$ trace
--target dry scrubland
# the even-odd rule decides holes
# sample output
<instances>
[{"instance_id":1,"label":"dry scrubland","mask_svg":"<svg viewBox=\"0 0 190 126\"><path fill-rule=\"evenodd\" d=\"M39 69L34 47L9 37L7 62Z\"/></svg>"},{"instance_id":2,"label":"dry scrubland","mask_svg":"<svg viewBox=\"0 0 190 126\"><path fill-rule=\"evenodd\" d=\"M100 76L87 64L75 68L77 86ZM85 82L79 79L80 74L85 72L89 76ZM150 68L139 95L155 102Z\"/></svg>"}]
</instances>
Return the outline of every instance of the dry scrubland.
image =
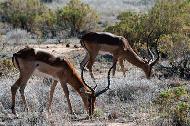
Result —
<instances>
[{"instance_id":1,"label":"dry scrubland","mask_svg":"<svg viewBox=\"0 0 190 126\"><path fill-rule=\"evenodd\" d=\"M52 115L48 116L47 111L48 93L50 89L51 79L33 76L29 80L26 88L25 93L30 110L29 112L25 112L19 93L17 94L16 105L17 116L11 115L11 86L19 78L19 72L13 66L11 62L12 54L27 45L32 47L41 48L50 51L52 54L67 58L71 63L72 62L80 75L79 63L83 60L85 54L83 49L80 47L79 40L75 38L66 39L62 36L61 44L55 39L34 39L35 37L23 30L17 29L13 29L6 24L3 24L4 28L0 28L0 33L2 33L0 43L0 114L0 126L49 126L66 126L75 125L79 126L83 125L98 126L104 126L108 125L113 126L171 126L189 126L190 108L190 83L187 76L185 81L170 71L171 77L164 78L164 74L159 72L159 69L161 65L168 67L169 66L168 59L160 59L159 63L154 66L153 71L153 77L149 80L145 79L145 74L138 68L125 61L125 66L128 70L126 73L126 77L123 77L119 64L117 67L117 71L115 77L111 76L111 88L105 93L97 98L95 114L91 120L82 120L87 115L80 98L74 90L69 85L71 103L78 119L72 119L72 116L68 114L68 108L66 99L61 88L60 84L57 85L53 100L52 109ZM100 14L102 24L113 24L119 20L115 17L122 11L131 10L137 12L146 11L154 5L155 0L85 0L80 0L88 4ZM95 74L96 82L98 85L97 90L106 86L107 86L107 74L108 70L111 66L111 58L104 56L98 56L97 61L93 68ZM68 0L54 0L53 3L46 3L51 9L55 9L66 4ZM87 71L85 74L85 79L89 85L94 86L95 85ZM70 44L70 48L66 48L66 44ZM165 75L167 76L167 71ZM181 121L180 123L176 121Z\"/></svg>"},{"instance_id":2,"label":"dry scrubland","mask_svg":"<svg viewBox=\"0 0 190 126\"><path fill-rule=\"evenodd\" d=\"M126 62L124 66L128 68L127 75L125 78L123 77L119 67L117 67L116 77L111 77L111 89L105 93L101 96L97 98L96 105L96 110L94 116L92 120L72 120L71 116L68 114L68 110L66 98L64 96L60 85L57 86L54 97L52 107L52 116L48 117L47 112L47 108L48 92L50 87L51 81L50 79L46 79L34 76L29 80L26 88L25 93L30 110L28 113L23 110L23 106L18 92L16 102L16 108L18 117L13 116L10 110L11 98L11 94L10 89L11 85L15 82L19 75L17 70L13 69L10 64L10 69L4 69L0 78L1 83L0 86L1 91L0 92L0 125L24 125L22 126L31 125L125 125L129 126L158 125L164 124L164 120L168 125L169 120L165 120L159 115L158 109L153 102L161 91L168 88L172 85L179 84L187 84L190 90L189 83L181 80L177 78L163 79L159 80L156 75L149 80L146 79L144 73L139 69ZM45 44L41 45L37 44L28 44L33 47L38 47L49 50L53 54L62 56L67 57L74 65L80 74L79 64L84 56L84 51L79 44L79 40L75 39L63 40L70 43L70 48L66 48L64 44ZM107 84L107 77L106 73L111 65L111 62L106 61L104 57L99 57L94 67L96 82L98 84L98 88L105 87ZM80 119L88 115L84 109L80 98L72 88L69 88L71 93L70 94L71 101L75 112ZM6 46L2 52L2 55L6 54L4 58L10 57L13 52L17 51L26 44L11 44L14 40L10 40L10 44ZM91 86L95 85L87 72L85 74L85 79ZM80 48L74 48L74 43L79 47ZM22 42L26 41L26 40L22 40ZM27 40L28 42L32 40Z\"/></svg>"},{"instance_id":3,"label":"dry scrubland","mask_svg":"<svg viewBox=\"0 0 190 126\"><path fill-rule=\"evenodd\" d=\"M100 16L101 20L103 23L105 22L113 24L114 23L117 21L116 16L121 12L127 11L128 10L136 12L142 12L146 11L152 7L154 5L155 1L156 0L80 0L83 2L89 4L92 8L96 10ZM68 1L66 0L56 0L52 2L54 3L48 4L48 5L50 8L55 9L58 7L64 6Z\"/></svg>"},{"instance_id":4,"label":"dry scrubland","mask_svg":"<svg viewBox=\"0 0 190 126\"><path fill-rule=\"evenodd\" d=\"M119 13L126 11L139 12L144 12L151 8L154 5L155 1L156 0L80 0L83 2L88 4L97 12L100 17L100 25L111 25L116 23L114 22L118 22L118 19L115 17L117 17ZM65 6L66 3L68 3L68 0L54 0L52 3L48 4L47 4L49 8L54 9L58 8L59 7Z\"/></svg>"}]
</instances>

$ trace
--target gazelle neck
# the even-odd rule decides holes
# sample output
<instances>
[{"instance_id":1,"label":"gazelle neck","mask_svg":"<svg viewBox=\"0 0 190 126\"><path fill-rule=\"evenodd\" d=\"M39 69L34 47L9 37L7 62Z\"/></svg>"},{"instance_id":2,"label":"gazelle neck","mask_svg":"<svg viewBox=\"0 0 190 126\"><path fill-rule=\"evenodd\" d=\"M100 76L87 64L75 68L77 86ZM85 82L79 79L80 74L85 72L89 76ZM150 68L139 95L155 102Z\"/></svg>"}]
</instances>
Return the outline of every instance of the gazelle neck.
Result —
<instances>
[{"instance_id":1,"label":"gazelle neck","mask_svg":"<svg viewBox=\"0 0 190 126\"><path fill-rule=\"evenodd\" d=\"M68 67L70 67L70 69L67 69L67 73L71 73L68 75L71 77L68 78L68 82L81 96L81 91L80 90L82 89L87 92L90 92L90 89L85 85L80 77L77 73L75 69L72 68L74 67L70 65L72 64L67 63Z\"/></svg>"},{"instance_id":2,"label":"gazelle neck","mask_svg":"<svg viewBox=\"0 0 190 126\"><path fill-rule=\"evenodd\" d=\"M146 61L144 60L135 53L131 47L129 48L126 50L125 49L124 56L127 60L127 61L136 66L144 70L142 71L145 71L146 70L148 65Z\"/></svg>"},{"instance_id":3,"label":"gazelle neck","mask_svg":"<svg viewBox=\"0 0 190 126\"><path fill-rule=\"evenodd\" d=\"M92 94L89 92L91 92L89 88L84 84L82 80L79 76L74 70L72 73L73 74L71 79L68 80L68 82L78 93L81 97L82 100L84 104L84 106L88 112L89 103L88 98L89 98L89 94Z\"/></svg>"},{"instance_id":4,"label":"gazelle neck","mask_svg":"<svg viewBox=\"0 0 190 126\"><path fill-rule=\"evenodd\" d=\"M69 79L68 82L81 96L81 89L87 92L91 92L90 91L86 85L85 86L81 79L78 75L79 74L73 73L72 78L73 79Z\"/></svg>"}]
</instances>

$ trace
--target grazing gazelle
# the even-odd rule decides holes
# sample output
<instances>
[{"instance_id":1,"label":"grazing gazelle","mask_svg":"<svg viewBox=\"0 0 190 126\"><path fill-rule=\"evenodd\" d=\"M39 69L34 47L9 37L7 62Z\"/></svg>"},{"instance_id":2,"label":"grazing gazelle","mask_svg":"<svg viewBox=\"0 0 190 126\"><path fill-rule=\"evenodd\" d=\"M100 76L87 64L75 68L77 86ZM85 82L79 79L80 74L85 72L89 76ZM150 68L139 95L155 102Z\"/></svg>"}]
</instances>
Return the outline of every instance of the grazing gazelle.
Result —
<instances>
[{"instance_id":1,"label":"grazing gazelle","mask_svg":"<svg viewBox=\"0 0 190 126\"><path fill-rule=\"evenodd\" d=\"M81 63L80 65L81 69L86 66L85 65L85 64L89 71L92 78L94 79L94 76L92 72L92 67L95 61L95 59L99 52L102 51L111 53L113 57L113 64L117 62L119 60L123 73L125 72L123 62L124 58L125 59L130 63L142 69L145 73L147 78L149 78L151 75L151 71L152 67L159 59L159 53L156 59L154 59L154 56L152 52L151 52L149 48L148 50L151 55L152 59L148 61L138 56L129 44L129 42L124 37L115 35L111 33L105 32L90 32L84 35L83 35L80 41L80 42L82 46L86 51L87 52L85 57ZM113 71L113 75L115 74L116 66L114 66ZM149 37L152 32L151 32L148 37L149 39Z\"/></svg>"},{"instance_id":2,"label":"grazing gazelle","mask_svg":"<svg viewBox=\"0 0 190 126\"><path fill-rule=\"evenodd\" d=\"M67 99L69 110L70 113L73 114L73 112L71 104L69 97L69 91L67 85L67 83L71 85L78 93L81 97L85 107L90 117L93 114L94 110L94 105L96 98L97 97L101 94L105 92L109 89L110 81L110 72L113 67L113 65L110 69L108 73L108 87L100 91L96 92L89 86L85 83L83 78L81 79L74 68L69 62L62 58L58 57L56 57L47 52L40 50L28 47L24 47L26 48L22 49L16 53L14 53L12 58L14 66L20 71L20 76L18 80L13 84L11 88L12 98L12 113L16 114L15 107L15 99L18 87L24 104L27 110L27 105L26 100L24 94L24 90L26 86L27 82L30 77L36 70L45 74L49 75L53 77L54 81L51 87L49 102L48 107L48 111L49 111L51 104L55 87L57 84L59 80L60 82L64 92Z\"/></svg>"}]
</instances>

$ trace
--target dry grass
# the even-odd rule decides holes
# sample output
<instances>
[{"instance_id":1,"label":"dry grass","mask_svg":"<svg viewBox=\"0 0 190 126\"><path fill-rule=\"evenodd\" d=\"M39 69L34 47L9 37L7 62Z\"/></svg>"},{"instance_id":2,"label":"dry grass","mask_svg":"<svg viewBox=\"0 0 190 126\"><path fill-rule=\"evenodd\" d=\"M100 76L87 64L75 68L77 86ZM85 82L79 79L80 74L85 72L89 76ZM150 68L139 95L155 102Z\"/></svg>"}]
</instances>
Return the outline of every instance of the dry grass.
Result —
<instances>
[{"instance_id":1,"label":"dry grass","mask_svg":"<svg viewBox=\"0 0 190 126\"><path fill-rule=\"evenodd\" d=\"M0 107L0 125L20 125L26 126L29 125L57 125L55 126L64 125L90 125L94 126L111 125L124 125L128 126L149 125L156 125L160 124L158 112L152 102L156 95L162 90L168 88L168 84L175 82L174 80L160 80L156 77L152 77L152 79L148 80L145 77L144 73L140 69L133 66L126 62L125 63L129 70L126 77L124 78L121 71L117 71L115 77L111 77L111 89L105 93L101 96L97 98L96 105L96 109L95 114L92 120L86 120L80 121L72 120L70 115L68 113L68 108L66 99L63 94L60 84L56 87L52 107L52 116L47 116L47 103L49 88L50 84L49 81L42 81L43 79L35 76L30 79L26 88L25 93L30 110L28 114L24 109L18 92L16 102L16 109L19 116L16 118L12 115L10 110L11 94L10 89L11 85L15 82L18 77L18 71L12 70L12 69L6 74L0 77L1 84L0 85L0 102L3 109L2 111ZM84 51L80 48L75 49L71 42L71 48L66 48L65 45L59 44L58 45L52 44L41 44L43 45L34 44L30 45L33 47L37 47L45 49L56 55L67 57L75 66L80 74L79 64L84 56ZM94 71L96 79L98 86L97 90L107 85L107 74L108 68L112 65L104 59L98 59L103 63L96 62L94 66ZM78 117L78 118L82 118L87 115L80 98L73 89L69 86L71 102L74 110ZM8 60L12 53L17 51L26 45L19 46L13 45L9 45L4 51L5 54L8 54L3 58ZM90 85L95 85L87 72L85 74L85 79ZM77 44L78 40L74 43ZM175 80L180 81L182 80Z\"/></svg>"}]
</instances>

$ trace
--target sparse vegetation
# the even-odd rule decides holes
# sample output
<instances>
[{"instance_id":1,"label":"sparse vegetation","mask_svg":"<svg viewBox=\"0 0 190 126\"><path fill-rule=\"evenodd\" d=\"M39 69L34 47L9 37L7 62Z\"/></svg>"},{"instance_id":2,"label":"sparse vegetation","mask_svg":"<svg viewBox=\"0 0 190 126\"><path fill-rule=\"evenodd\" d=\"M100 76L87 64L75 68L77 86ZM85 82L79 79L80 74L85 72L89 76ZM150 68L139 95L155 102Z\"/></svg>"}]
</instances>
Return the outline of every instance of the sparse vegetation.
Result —
<instances>
[{"instance_id":1,"label":"sparse vegetation","mask_svg":"<svg viewBox=\"0 0 190 126\"><path fill-rule=\"evenodd\" d=\"M65 7L57 9L58 10L52 10L50 9L38 0L8 0L2 3L1 2L1 7L0 11L4 17L4 21L10 23L13 27L14 28L19 28L27 30L28 32L32 32L37 34L41 37L46 38L52 37L56 37L57 33L56 32L67 30L69 29L70 35L70 36L74 36L83 31L88 31L96 28L96 25L98 20L98 16L94 10L87 4L84 3L79 0L70 0L70 1ZM49 37L48 34L52 34Z\"/></svg>"},{"instance_id":2,"label":"sparse vegetation","mask_svg":"<svg viewBox=\"0 0 190 126\"><path fill-rule=\"evenodd\" d=\"M190 59L190 0L118 0L114 3L109 1L109 7L106 0L93 1L79 0L2 0L0 3L0 79L0 125L13 125L17 126L38 125L110 125L110 123L114 125L140 125L159 126L163 125L180 126L190 126ZM70 37L78 35L82 32L93 31L97 31L97 25L109 32L126 37L129 41L132 47L145 57L146 53L146 37L154 29L151 39L154 40L161 34L158 44L161 58L158 64L154 67L153 76L150 80L145 79L143 72L139 69L131 65L126 60L125 65L128 70L124 79L121 72L117 70L115 78L111 76L111 86L108 92L97 98L96 107L92 120L81 120L79 119L87 116L80 98L76 92L69 86L70 97L73 108L78 120L73 120L72 116L68 113L68 108L66 99L63 94L60 84L57 85L52 104L52 115L47 117L47 105L49 89L52 79L44 79L37 76L32 76L28 83L25 93L30 110L26 113L19 96L16 100L16 108L18 112L18 117L13 116L10 111L11 106L11 93L10 88L19 76L19 72L13 65L11 59L13 53L28 44L33 47L40 47L48 50L54 54L66 57L74 64L80 75L79 64L84 56L84 52L80 47L79 40L75 38L70 39ZM111 65L112 59L112 55L99 55L96 61L94 68L96 82L99 88L105 87L107 83L107 70ZM142 12L126 11L124 4L128 4L134 7L141 6L139 10L143 10L141 5L148 5L146 12ZM61 39L66 35L69 39L59 40L64 43L54 45L54 39ZM94 86L89 74L85 71L85 80ZM66 2L65 6L54 6ZM153 42L150 47L157 46L157 44ZM101 7L101 11L96 9ZM122 12L118 11L114 10L122 10ZM99 13L105 11L104 14Z\"/></svg>"},{"instance_id":3,"label":"sparse vegetation","mask_svg":"<svg viewBox=\"0 0 190 126\"><path fill-rule=\"evenodd\" d=\"M165 1L159 0L151 10L150 9L146 15L146 13L126 12L121 13L117 18L121 21L113 26L111 26L107 27L106 30L117 34L125 36L129 41L131 44L137 47L142 44L146 41L147 34L151 32L153 29L153 32L152 39L156 39L159 34L160 33L164 35L178 34L178 35L182 34L185 35L182 33L182 29L186 26L189 25L188 21L185 16L189 16L189 8L190 4L188 2L182 1L184 0L175 2L168 0L169 1Z\"/></svg>"},{"instance_id":4,"label":"sparse vegetation","mask_svg":"<svg viewBox=\"0 0 190 126\"><path fill-rule=\"evenodd\" d=\"M4 60L0 60L0 78L2 76L6 76L8 74L15 69L14 68L14 67L11 60L7 59L2 59Z\"/></svg>"},{"instance_id":5,"label":"sparse vegetation","mask_svg":"<svg viewBox=\"0 0 190 126\"><path fill-rule=\"evenodd\" d=\"M59 21L58 24L59 26L68 28L70 31L70 36L74 36L81 32L86 31L86 32L91 30L95 29L98 21L98 16L95 10L92 9L89 5L82 2L80 1L82 0L70 0L65 7L62 8L57 10L57 17Z\"/></svg>"},{"instance_id":6,"label":"sparse vegetation","mask_svg":"<svg viewBox=\"0 0 190 126\"><path fill-rule=\"evenodd\" d=\"M187 88L183 86L179 86L181 87L176 87L167 89L161 92L155 102L158 107L158 109L160 113L160 118L168 120L166 125L175 125L188 126L190 122L190 103L189 90L187 90Z\"/></svg>"},{"instance_id":7,"label":"sparse vegetation","mask_svg":"<svg viewBox=\"0 0 190 126\"><path fill-rule=\"evenodd\" d=\"M44 7L40 2L39 0L8 0L3 3L1 3L1 10L2 14L5 19L5 21L11 24L12 24L13 28L19 28L26 29L28 31L32 31L34 24L34 20L36 15L38 15L43 12L44 8Z\"/></svg>"}]
</instances>

